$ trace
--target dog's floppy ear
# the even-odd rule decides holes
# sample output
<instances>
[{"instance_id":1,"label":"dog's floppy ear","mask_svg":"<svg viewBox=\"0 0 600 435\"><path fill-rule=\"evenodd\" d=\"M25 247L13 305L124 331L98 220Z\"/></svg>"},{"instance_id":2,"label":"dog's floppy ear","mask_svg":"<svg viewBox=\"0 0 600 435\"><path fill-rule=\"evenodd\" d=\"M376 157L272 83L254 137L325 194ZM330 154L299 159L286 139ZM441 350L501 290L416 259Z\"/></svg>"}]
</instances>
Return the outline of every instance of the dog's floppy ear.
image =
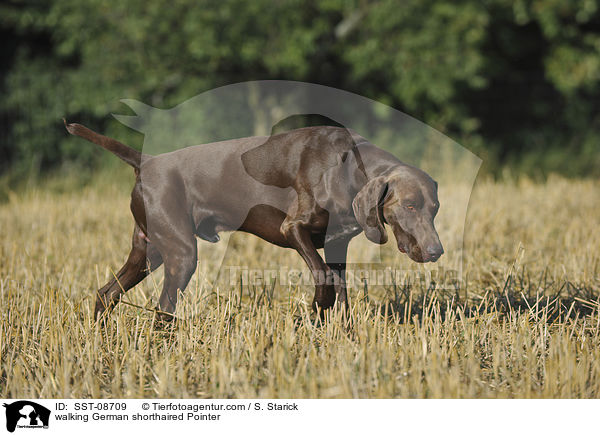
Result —
<instances>
[{"instance_id":1,"label":"dog's floppy ear","mask_svg":"<svg viewBox=\"0 0 600 435\"><path fill-rule=\"evenodd\" d=\"M388 239L387 233L384 227L383 210L383 201L388 192L388 184L384 177L376 177L368 182L358 193L354 199L352 204L355 217L362 228L367 238L373 243L382 244L386 243Z\"/></svg>"}]
</instances>

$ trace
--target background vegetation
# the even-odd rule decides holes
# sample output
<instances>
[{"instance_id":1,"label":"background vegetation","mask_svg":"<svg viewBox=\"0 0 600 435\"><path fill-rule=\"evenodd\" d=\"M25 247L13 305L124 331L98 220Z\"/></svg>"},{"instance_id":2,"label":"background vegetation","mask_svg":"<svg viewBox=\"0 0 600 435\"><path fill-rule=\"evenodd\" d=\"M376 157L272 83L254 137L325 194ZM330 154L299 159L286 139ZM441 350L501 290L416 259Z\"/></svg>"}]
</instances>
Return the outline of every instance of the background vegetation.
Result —
<instances>
[{"instance_id":1,"label":"background vegetation","mask_svg":"<svg viewBox=\"0 0 600 435\"><path fill-rule=\"evenodd\" d=\"M12 0L0 4L0 32L3 42L0 52L0 171L15 174L66 166L76 162L78 168L99 164L98 159L109 159L106 154L67 139L60 120L64 115L139 146L143 138L111 118L108 113L128 113L118 100L130 97L166 109L208 89L235 82L260 79L282 79L312 82L348 90L391 105L435 127L483 157L490 170L498 172L505 167L535 175L557 172L571 176L596 174L600 169L600 13L598 0L494 0L320 1L229 0L225 2L144 0L122 2L103 0L54 0L47 2Z\"/></svg>"}]
</instances>

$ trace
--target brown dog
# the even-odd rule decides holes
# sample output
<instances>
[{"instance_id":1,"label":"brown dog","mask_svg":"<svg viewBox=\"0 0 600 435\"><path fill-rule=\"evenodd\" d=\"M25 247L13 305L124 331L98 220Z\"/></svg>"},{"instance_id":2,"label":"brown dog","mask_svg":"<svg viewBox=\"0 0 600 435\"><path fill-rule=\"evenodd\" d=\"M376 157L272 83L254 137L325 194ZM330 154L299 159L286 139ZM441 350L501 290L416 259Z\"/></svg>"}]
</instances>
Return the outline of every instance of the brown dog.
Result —
<instances>
[{"instance_id":1,"label":"brown dog","mask_svg":"<svg viewBox=\"0 0 600 435\"><path fill-rule=\"evenodd\" d=\"M131 210L135 220L132 248L127 261L114 278L98 291L95 313L97 318L118 303L123 293L137 284L152 271L164 263L164 285L158 304L163 319L169 320L176 307L178 292L184 290L197 266L196 236L211 242L219 241L218 232L238 230L254 234L271 243L297 250L312 272L315 284L314 308L328 309L338 302L347 308L345 280L346 257L349 241L363 230L370 241L380 244L387 242L386 223L392 227L399 250L418 262L436 261L444 252L433 222L438 210L437 185L425 172L405 164L370 143L355 133L340 127L307 127L268 137L252 137L195 146L156 156L145 155L113 139L100 135L81 125L65 123L67 130L107 149L132 166L137 176L131 199ZM326 263L317 251L324 247Z\"/></svg>"}]
</instances>

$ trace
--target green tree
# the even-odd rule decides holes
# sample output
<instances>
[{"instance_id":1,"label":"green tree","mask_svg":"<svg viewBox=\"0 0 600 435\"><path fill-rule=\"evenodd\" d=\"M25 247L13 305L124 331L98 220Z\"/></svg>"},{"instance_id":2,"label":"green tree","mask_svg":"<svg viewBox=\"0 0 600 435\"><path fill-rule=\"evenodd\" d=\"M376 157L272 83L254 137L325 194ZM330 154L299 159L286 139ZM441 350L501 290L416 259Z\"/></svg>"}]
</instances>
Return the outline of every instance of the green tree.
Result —
<instances>
[{"instance_id":1,"label":"green tree","mask_svg":"<svg viewBox=\"0 0 600 435\"><path fill-rule=\"evenodd\" d=\"M99 154L91 147L81 147L65 135L60 122L63 115L139 145L142 138L106 115L112 112L122 113L127 110L118 100L130 97L160 108L169 108L203 91L226 84L257 79L280 79L304 81L337 87L387 103L435 127L501 167L508 164L525 171L557 171L573 175L593 173L599 169L600 109L598 96L600 76L600 14L597 0L560 1L459 0L299 1L165 1L57 0L45 3L13 1L0 5L0 30L6 43L2 49L0 116L0 170L22 166L53 167L65 160L91 165Z\"/></svg>"}]
</instances>

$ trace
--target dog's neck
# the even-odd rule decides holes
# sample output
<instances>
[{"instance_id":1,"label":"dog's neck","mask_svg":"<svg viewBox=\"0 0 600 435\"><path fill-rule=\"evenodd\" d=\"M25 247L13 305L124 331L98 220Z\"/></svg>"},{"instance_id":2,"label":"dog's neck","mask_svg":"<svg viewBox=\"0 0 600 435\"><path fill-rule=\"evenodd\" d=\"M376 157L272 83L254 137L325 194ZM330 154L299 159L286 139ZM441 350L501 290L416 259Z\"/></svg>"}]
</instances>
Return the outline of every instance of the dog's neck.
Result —
<instances>
[{"instance_id":1,"label":"dog's neck","mask_svg":"<svg viewBox=\"0 0 600 435\"><path fill-rule=\"evenodd\" d=\"M361 189L372 179L390 173L398 168L408 166L391 154L378 148L368 142L364 142L357 145L353 158L355 159L354 166L358 169L354 178L352 187L358 192Z\"/></svg>"}]
</instances>

